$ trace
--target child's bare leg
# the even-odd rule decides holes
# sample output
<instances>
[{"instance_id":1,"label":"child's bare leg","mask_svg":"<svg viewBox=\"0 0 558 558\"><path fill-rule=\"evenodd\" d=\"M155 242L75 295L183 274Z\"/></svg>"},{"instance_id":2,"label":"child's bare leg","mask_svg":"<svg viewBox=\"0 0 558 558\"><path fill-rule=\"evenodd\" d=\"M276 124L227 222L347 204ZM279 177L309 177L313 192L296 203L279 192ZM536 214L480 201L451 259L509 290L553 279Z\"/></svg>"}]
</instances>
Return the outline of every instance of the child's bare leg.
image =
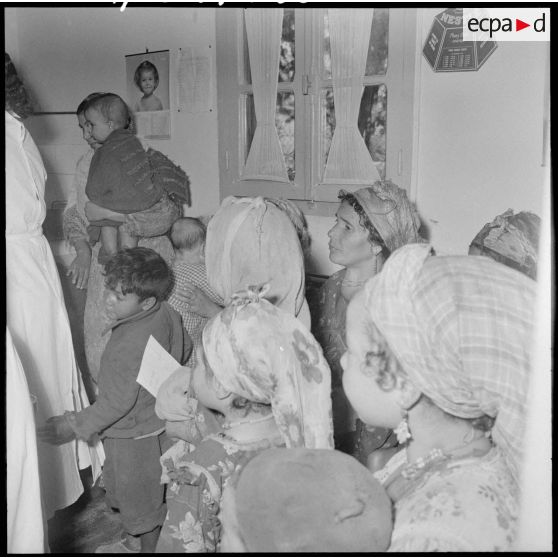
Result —
<instances>
[{"instance_id":1,"label":"child's bare leg","mask_svg":"<svg viewBox=\"0 0 558 558\"><path fill-rule=\"evenodd\" d=\"M138 243L138 237L133 236L124 229L121 225L118 229L118 238L119 244L121 249L132 248L137 247Z\"/></svg>"},{"instance_id":2,"label":"child's bare leg","mask_svg":"<svg viewBox=\"0 0 558 558\"><path fill-rule=\"evenodd\" d=\"M149 532L140 535L141 545L141 553L148 553L153 554L155 551L158 539L160 534L161 529L160 525L153 530Z\"/></svg>"},{"instance_id":3,"label":"child's bare leg","mask_svg":"<svg viewBox=\"0 0 558 558\"><path fill-rule=\"evenodd\" d=\"M102 226L101 229L101 238L102 246L107 255L110 256L114 255L118 250L118 233L116 227L108 226Z\"/></svg>"}]
</instances>

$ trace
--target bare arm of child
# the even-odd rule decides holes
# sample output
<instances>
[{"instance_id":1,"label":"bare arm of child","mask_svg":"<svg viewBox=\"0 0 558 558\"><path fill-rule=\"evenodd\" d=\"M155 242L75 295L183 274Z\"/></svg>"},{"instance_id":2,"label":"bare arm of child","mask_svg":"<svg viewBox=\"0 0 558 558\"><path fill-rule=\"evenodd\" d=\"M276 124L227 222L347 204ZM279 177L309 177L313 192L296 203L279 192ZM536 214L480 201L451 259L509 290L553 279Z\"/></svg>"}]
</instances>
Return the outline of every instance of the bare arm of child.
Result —
<instances>
[{"instance_id":1,"label":"bare arm of child","mask_svg":"<svg viewBox=\"0 0 558 558\"><path fill-rule=\"evenodd\" d=\"M126 214L119 213L102 207L88 200L85 205L85 214L87 218L91 221L97 221L105 219L112 219L110 220L125 222L126 218Z\"/></svg>"}]
</instances>

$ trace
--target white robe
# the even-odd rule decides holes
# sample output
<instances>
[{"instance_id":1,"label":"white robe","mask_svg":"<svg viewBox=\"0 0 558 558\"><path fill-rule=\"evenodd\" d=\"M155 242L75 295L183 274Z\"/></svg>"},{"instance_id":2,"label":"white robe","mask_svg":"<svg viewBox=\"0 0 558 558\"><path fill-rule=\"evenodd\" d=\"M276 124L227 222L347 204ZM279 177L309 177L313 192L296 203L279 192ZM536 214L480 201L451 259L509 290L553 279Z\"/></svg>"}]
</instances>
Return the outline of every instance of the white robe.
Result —
<instances>
[{"instance_id":1,"label":"white robe","mask_svg":"<svg viewBox=\"0 0 558 558\"><path fill-rule=\"evenodd\" d=\"M70 327L57 268L48 243L41 230L46 213L44 197L46 174L39 152L33 140L21 122L6 112L5 117L6 147L6 299L7 323L26 375L30 392L37 398L36 421L39 426L51 416L63 414L67 410L80 410L89 404L74 355ZM89 446L81 441L73 441L58 447L38 441L39 467L44 513L47 520L57 511L75 502L84 491L78 471L92 465L94 478L98 476L105 455L99 441Z\"/></svg>"},{"instance_id":2,"label":"white robe","mask_svg":"<svg viewBox=\"0 0 558 558\"><path fill-rule=\"evenodd\" d=\"M24 371L12 340L9 330L6 329L6 436L7 458L7 550L9 554L40 554L45 552L45 523L42 512L35 426L32 403Z\"/></svg>"}]
</instances>

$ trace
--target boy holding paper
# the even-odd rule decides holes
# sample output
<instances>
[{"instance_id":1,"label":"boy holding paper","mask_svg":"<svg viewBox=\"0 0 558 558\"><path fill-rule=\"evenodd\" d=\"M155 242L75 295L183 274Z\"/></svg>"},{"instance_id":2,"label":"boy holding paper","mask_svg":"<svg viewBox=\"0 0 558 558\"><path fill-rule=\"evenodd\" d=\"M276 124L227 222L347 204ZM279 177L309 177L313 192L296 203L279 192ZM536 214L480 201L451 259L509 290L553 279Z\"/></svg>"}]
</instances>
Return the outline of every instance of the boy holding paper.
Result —
<instances>
[{"instance_id":1,"label":"boy holding paper","mask_svg":"<svg viewBox=\"0 0 558 558\"><path fill-rule=\"evenodd\" d=\"M50 418L39 432L40 439L54 444L66 442L74 438L89 440L95 433L100 433L103 440L106 457L103 473L108 505L119 509L127 538L116 543L97 548L99 553L119 553L132 551L130 535L140 539L141 552L153 552L166 514L164 499L164 486L160 484L161 470L159 459L166 449L164 423L155 413L155 397L136 381L146 346L151 336L179 363L184 362L193 346L189 338L185 340L180 315L162 300L170 284L170 271L163 258L151 249L139 247L120 251L111 258L105 267L106 307L111 320L111 335L102 357L98 382L99 392L94 404L79 412L67 412L63 415Z\"/></svg>"}]
</instances>

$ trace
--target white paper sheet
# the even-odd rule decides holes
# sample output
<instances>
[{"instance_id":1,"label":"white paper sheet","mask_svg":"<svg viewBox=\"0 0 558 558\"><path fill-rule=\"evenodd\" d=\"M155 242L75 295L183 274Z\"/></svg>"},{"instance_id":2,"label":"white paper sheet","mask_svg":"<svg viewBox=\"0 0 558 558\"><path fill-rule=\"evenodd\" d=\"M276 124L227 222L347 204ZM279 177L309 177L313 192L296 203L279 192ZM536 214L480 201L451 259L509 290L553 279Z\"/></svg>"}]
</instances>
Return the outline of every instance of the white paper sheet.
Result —
<instances>
[{"instance_id":1,"label":"white paper sheet","mask_svg":"<svg viewBox=\"0 0 558 558\"><path fill-rule=\"evenodd\" d=\"M180 363L175 360L157 341L153 336L150 336L146 346L137 378L137 382L150 392L155 398L162 383L174 372L181 367Z\"/></svg>"},{"instance_id":2,"label":"white paper sheet","mask_svg":"<svg viewBox=\"0 0 558 558\"><path fill-rule=\"evenodd\" d=\"M166 110L160 111L150 111L136 112L134 117L138 136L141 137L153 139L170 139L171 135L171 124L170 111Z\"/></svg>"},{"instance_id":3,"label":"white paper sheet","mask_svg":"<svg viewBox=\"0 0 558 558\"><path fill-rule=\"evenodd\" d=\"M212 72L212 60L208 53L200 48L184 47L179 50L177 75L178 95L178 104L179 110L189 113L201 113L209 111L212 107L212 97L211 93L213 85Z\"/></svg>"}]
</instances>

